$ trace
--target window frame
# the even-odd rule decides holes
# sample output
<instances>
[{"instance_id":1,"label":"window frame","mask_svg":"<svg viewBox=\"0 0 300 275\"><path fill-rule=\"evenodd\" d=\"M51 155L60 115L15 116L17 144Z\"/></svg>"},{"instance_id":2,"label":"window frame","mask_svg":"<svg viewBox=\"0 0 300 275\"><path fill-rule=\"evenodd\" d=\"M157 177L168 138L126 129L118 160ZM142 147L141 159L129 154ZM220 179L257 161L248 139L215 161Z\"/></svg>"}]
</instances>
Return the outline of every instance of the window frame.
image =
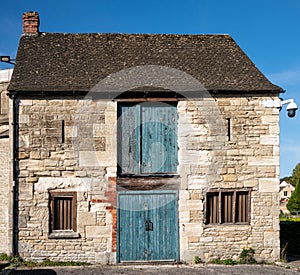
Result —
<instances>
[{"instance_id":1,"label":"window frame","mask_svg":"<svg viewBox=\"0 0 300 275\"><path fill-rule=\"evenodd\" d=\"M215 190L211 189L206 193L205 210L205 225L217 225L219 224L224 225L229 225L238 224L245 225L250 224L251 216L251 189L244 188L242 189L223 189ZM246 195L247 200L245 203L246 208L244 213L240 213L238 206L239 195ZM225 211L225 209L222 209L225 207L223 198L227 195L232 195L231 209L230 213L228 214L229 211ZM217 201L217 210L213 209L213 217L211 214L211 197L215 197L214 201ZM240 214L246 216L245 221L238 221ZM224 216L225 212L231 221L228 222ZM213 220L215 222L210 222ZM227 201L227 205L229 204Z\"/></svg>"},{"instance_id":2,"label":"window frame","mask_svg":"<svg viewBox=\"0 0 300 275\"><path fill-rule=\"evenodd\" d=\"M50 191L49 194L49 238L78 238L80 237L78 233L77 232L77 192L64 192ZM72 202L72 205L70 210L72 214L71 223L71 228L69 229L63 229L55 228L55 215L56 217L54 201L58 199L64 199L66 198L71 198Z\"/></svg>"}]
</instances>

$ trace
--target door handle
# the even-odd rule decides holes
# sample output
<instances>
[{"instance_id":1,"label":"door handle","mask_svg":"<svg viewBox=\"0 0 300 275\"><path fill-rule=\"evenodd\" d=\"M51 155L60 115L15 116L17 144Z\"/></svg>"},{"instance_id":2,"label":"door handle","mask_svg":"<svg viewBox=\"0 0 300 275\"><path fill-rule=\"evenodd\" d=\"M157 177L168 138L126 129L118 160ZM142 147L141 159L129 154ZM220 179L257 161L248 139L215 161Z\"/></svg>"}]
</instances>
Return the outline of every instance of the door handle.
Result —
<instances>
[{"instance_id":1,"label":"door handle","mask_svg":"<svg viewBox=\"0 0 300 275\"><path fill-rule=\"evenodd\" d=\"M145 231L153 231L153 224L150 220L146 220L145 223Z\"/></svg>"},{"instance_id":2,"label":"door handle","mask_svg":"<svg viewBox=\"0 0 300 275\"><path fill-rule=\"evenodd\" d=\"M149 219L148 223L149 227L149 231L153 231L153 224Z\"/></svg>"}]
</instances>

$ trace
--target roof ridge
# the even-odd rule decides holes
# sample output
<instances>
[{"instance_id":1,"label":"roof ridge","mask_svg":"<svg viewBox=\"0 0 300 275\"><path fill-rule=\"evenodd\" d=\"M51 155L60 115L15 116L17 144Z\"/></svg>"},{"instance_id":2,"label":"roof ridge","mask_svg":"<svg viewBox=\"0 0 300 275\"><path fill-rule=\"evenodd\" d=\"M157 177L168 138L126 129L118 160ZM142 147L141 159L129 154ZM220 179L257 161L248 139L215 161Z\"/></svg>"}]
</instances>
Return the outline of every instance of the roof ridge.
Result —
<instances>
[{"instance_id":1,"label":"roof ridge","mask_svg":"<svg viewBox=\"0 0 300 275\"><path fill-rule=\"evenodd\" d=\"M50 34L59 35L109 35L132 36L158 36L172 36L174 37L179 36L196 37L203 36L201 37L208 36L213 36L211 37L222 36L231 37L231 35L229 34L217 34L219 33L214 34L210 34L184 33L180 34L182 33L119 33L115 32L99 33L84 33L86 32L80 33L74 33L54 32L40 32L39 35L52 35Z\"/></svg>"},{"instance_id":2,"label":"roof ridge","mask_svg":"<svg viewBox=\"0 0 300 275\"><path fill-rule=\"evenodd\" d=\"M8 90L21 91L54 91L58 86L67 91L88 91L101 80L112 74L131 67L146 65L155 65L173 68L189 74L198 80L205 87L209 90L228 91L268 91L273 92L284 91L279 87L274 85L263 75L230 35L226 34L143 34L99 33L83 33L79 34L65 33L41 33L35 36L22 36L20 42L14 71L10 85Z\"/></svg>"}]
</instances>

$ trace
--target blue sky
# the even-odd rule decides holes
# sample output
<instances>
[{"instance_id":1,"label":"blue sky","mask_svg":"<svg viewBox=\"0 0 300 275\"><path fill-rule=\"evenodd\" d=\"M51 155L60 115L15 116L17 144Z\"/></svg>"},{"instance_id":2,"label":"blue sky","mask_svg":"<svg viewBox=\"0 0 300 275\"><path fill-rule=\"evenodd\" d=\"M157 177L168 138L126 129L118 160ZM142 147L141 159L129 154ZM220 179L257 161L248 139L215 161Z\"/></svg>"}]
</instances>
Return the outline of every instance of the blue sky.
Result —
<instances>
[{"instance_id":1,"label":"blue sky","mask_svg":"<svg viewBox=\"0 0 300 275\"><path fill-rule=\"evenodd\" d=\"M300 0L254 0L250 1L236 0L138 0L32 0L2 0L0 12L0 55L10 55L15 58L19 39L22 31L21 16L24 11L38 11L40 15L40 30L46 32L85 33L92 32L97 33L106 32L129 33L169 33L192 34L230 34L257 66L271 81L285 89L286 93L281 96L285 99L294 98L300 107ZM281 110L280 119L281 134L280 138L281 152L281 176L291 175L293 167L300 161L300 109L297 116L292 119L288 118L285 109ZM11 67L6 64L0 63L0 69L5 69Z\"/></svg>"}]
</instances>

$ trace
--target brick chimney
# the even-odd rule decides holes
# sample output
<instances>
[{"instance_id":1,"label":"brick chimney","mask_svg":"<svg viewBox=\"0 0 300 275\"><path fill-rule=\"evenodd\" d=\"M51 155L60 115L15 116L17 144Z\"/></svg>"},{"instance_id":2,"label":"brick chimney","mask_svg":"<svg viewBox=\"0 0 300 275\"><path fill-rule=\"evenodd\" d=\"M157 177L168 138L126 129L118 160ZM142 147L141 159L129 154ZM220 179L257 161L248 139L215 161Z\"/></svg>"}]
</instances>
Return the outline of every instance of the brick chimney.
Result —
<instances>
[{"instance_id":1,"label":"brick chimney","mask_svg":"<svg viewBox=\"0 0 300 275\"><path fill-rule=\"evenodd\" d=\"M23 34L28 35L34 35L39 33L39 25L40 21L39 20L39 16L38 12L29 11L31 12L27 12L23 13L22 17L23 25Z\"/></svg>"}]
</instances>

